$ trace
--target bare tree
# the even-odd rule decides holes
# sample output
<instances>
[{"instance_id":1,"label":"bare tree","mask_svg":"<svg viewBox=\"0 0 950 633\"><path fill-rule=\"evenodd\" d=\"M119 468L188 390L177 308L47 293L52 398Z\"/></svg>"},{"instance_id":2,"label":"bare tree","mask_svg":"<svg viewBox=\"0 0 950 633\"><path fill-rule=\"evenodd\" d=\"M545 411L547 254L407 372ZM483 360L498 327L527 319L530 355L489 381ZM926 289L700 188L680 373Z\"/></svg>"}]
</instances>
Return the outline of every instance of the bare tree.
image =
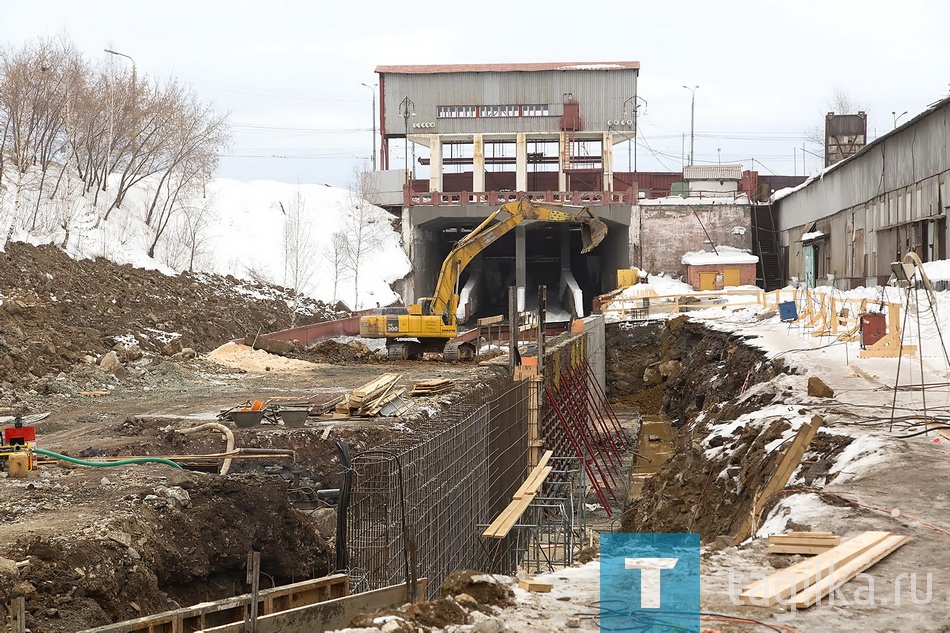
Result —
<instances>
[{"instance_id":1,"label":"bare tree","mask_svg":"<svg viewBox=\"0 0 950 633\"><path fill-rule=\"evenodd\" d=\"M316 262L312 255L313 233L313 226L310 220L305 199L299 189L286 207L281 202L280 206L285 215L283 236L284 264L284 285L292 287L296 292L290 304L291 312L291 326L296 325L299 293L310 284L316 271Z\"/></svg>"},{"instance_id":2,"label":"bare tree","mask_svg":"<svg viewBox=\"0 0 950 633\"><path fill-rule=\"evenodd\" d=\"M338 290L340 282L345 280L346 268L347 251L349 244L345 233L341 231L337 231L332 234L330 241L324 244L322 255L324 260L329 266L332 274L333 286L332 302L336 303L339 298Z\"/></svg>"},{"instance_id":3,"label":"bare tree","mask_svg":"<svg viewBox=\"0 0 950 633\"><path fill-rule=\"evenodd\" d=\"M163 256L163 261L174 270L194 272L196 265L204 261L210 250L208 230L214 219L213 200L208 198L200 198L198 202L180 206L173 229L172 238L164 243Z\"/></svg>"},{"instance_id":4,"label":"bare tree","mask_svg":"<svg viewBox=\"0 0 950 633\"><path fill-rule=\"evenodd\" d=\"M827 104L830 110L829 111L839 115L854 114L860 111L867 111L864 107L856 102L846 90L840 86L835 86L831 97Z\"/></svg>"},{"instance_id":5,"label":"bare tree","mask_svg":"<svg viewBox=\"0 0 950 633\"><path fill-rule=\"evenodd\" d=\"M368 255L380 247L389 232L389 225L384 212L366 200L362 175L357 171L356 185L349 192L347 208L343 215L342 231L347 241L344 260L344 269L352 276L354 287L354 297L353 310L360 309L359 292L360 275Z\"/></svg>"}]
</instances>

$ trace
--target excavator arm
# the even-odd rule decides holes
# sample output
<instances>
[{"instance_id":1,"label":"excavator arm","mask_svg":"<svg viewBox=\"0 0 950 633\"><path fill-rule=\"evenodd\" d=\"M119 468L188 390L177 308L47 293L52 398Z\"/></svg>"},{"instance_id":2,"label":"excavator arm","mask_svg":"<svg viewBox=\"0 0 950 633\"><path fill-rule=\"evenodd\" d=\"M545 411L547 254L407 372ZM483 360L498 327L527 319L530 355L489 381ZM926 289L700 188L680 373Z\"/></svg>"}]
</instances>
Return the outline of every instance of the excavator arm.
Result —
<instances>
[{"instance_id":1,"label":"excavator arm","mask_svg":"<svg viewBox=\"0 0 950 633\"><path fill-rule=\"evenodd\" d=\"M443 262L433 296L423 300L423 314L444 316L447 323L454 323L456 287L460 274L477 254L525 220L576 223L582 223L583 246L582 253L587 253L599 244L607 233L607 227L585 207L576 213L571 213L558 209L537 205L524 199L507 203L494 212L472 232L459 241ZM508 212L508 217L496 222L497 217L501 211Z\"/></svg>"},{"instance_id":2,"label":"excavator arm","mask_svg":"<svg viewBox=\"0 0 950 633\"><path fill-rule=\"evenodd\" d=\"M603 240L608 228L585 207L576 213L534 204L524 199L502 205L474 230L458 242L443 262L433 296L424 298L400 311L386 312L363 316L360 321L360 335L367 338L386 338L389 358L394 360L407 359L425 351L440 351L446 360L472 358L475 349L469 344L468 354L463 354L461 346L446 343L458 335L455 311L458 298L456 287L461 273L476 255L523 221L532 220L555 222L580 223L582 229L583 253L589 252ZM498 216L503 210L509 216L499 221ZM413 342L406 339L418 339Z\"/></svg>"}]
</instances>

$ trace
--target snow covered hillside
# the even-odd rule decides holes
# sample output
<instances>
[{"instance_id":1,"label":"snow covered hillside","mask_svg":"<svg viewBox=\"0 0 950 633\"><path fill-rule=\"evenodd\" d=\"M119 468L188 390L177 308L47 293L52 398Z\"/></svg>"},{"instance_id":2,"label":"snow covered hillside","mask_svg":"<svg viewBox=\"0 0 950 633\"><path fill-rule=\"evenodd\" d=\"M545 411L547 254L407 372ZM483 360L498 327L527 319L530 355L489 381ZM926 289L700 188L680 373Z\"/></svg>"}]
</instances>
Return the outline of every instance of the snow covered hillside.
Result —
<instances>
[{"instance_id":1,"label":"snow covered hillside","mask_svg":"<svg viewBox=\"0 0 950 633\"><path fill-rule=\"evenodd\" d=\"M34 244L53 243L65 249L72 258L103 257L138 267L158 269L168 274L190 270L230 275L291 287L310 297L328 302L343 301L353 309L386 305L399 299L389 285L411 271L389 214L369 204L354 192L322 185L297 185L268 181L240 182L218 178L180 200L159 233L160 222L145 222L158 182L149 178L134 187L118 209L107 210L112 197L83 190L82 181L65 179L50 196L48 181L39 197L39 174L20 175L7 170L0 182L0 251L7 241L22 241ZM155 256L147 256L151 246Z\"/></svg>"}]
</instances>

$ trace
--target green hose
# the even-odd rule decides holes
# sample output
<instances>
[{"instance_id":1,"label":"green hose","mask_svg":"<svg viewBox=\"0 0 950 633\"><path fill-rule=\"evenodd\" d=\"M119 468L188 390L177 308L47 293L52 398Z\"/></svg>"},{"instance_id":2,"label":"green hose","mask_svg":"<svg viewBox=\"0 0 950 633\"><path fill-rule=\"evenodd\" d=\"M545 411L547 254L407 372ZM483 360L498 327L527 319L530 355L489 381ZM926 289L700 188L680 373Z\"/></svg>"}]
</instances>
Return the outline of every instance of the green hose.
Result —
<instances>
[{"instance_id":1,"label":"green hose","mask_svg":"<svg viewBox=\"0 0 950 633\"><path fill-rule=\"evenodd\" d=\"M180 465L170 460L157 457L147 457L105 462L86 461L38 448L32 448L33 452L83 466L104 467L109 467L151 462L169 465L177 469L183 469Z\"/></svg>"}]
</instances>

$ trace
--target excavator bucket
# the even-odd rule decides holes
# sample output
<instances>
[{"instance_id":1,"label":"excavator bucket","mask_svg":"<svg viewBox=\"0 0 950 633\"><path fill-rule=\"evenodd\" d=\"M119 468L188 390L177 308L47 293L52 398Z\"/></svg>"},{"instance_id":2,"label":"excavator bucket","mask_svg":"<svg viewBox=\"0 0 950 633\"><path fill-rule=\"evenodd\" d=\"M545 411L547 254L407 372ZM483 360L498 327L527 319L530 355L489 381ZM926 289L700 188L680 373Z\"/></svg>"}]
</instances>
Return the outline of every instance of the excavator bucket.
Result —
<instances>
[{"instance_id":1,"label":"excavator bucket","mask_svg":"<svg viewBox=\"0 0 950 633\"><path fill-rule=\"evenodd\" d=\"M583 246L581 253L587 253L597 247L606 236L608 229L605 223L591 214L591 219L581 225L582 242Z\"/></svg>"}]
</instances>

